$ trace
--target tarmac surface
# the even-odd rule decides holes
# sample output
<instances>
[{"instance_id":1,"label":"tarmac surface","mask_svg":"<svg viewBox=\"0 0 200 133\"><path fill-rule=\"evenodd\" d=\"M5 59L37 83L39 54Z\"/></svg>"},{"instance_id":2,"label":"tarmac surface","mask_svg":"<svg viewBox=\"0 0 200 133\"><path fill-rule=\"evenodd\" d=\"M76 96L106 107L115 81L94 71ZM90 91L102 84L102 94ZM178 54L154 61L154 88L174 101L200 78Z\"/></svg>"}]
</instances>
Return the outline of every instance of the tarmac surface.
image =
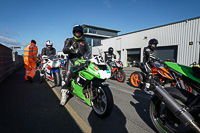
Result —
<instances>
[{"instance_id":1,"label":"tarmac surface","mask_svg":"<svg viewBox=\"0 0 200 133\"><path fill-rule=\"evenodd\" d=\"M93 112L92 108L83 103L77 99L73 97L68 99L67 104L63 107L59 106L60 99L61 95L60 91L61 87L54 87L54 83L47 81L40 83L38 70L32 84L24 80L25 70L24 68L21 68L18 70L0 84L0 133L59 133L63 132L74 133L84 132L105 133L124 133L128 132L133 133L152 133L156 131L149 117L148 111L148 107L149 101L151 97L145 94L140 89L132 87L129 82L130 75L133 71L140 70L137 68L125 68L126 76L126 80L123 84L115 80L108 79L109 87L113 95L114 101L114 106L113 111L110 116L104 119L100 118Z\"/></svg>"}]
</instances>

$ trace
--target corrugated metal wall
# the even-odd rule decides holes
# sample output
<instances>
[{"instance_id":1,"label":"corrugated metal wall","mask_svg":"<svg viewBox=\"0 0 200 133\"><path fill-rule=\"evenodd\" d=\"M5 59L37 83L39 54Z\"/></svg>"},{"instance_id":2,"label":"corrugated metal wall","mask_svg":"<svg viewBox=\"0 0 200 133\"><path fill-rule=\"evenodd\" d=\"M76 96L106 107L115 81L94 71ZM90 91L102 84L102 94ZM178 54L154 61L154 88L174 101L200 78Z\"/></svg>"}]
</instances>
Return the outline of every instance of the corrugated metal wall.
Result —
<instances>
[{"instance_id":1,"label":"corrugated metal wall","mask_svg":"<svg viewBox=\"0 0 200 133\"><path fill-rule=\"evenodd\" d=\"M122 54L122 62L127 63L127 49L136 48L140 48L143 52L143 48L147 46L148 44L149 39L154 38L158 39L159 43L158 45L159 47L164 46L178 46L177 58L177 62L181 64L188 65L195 61L199 63L199 53L200 31L200 17L183 21L153 28L140 31L131 33L108 39L102 40L102 45L103 43L102 49L105 53L109 47L113 47L115 51L114 51L116 55L118 51L122 51L121 56ZM189 45L189 42L193 42L193 45ZM141 62L143 54L141 51ZM120 43L116 40L119 40L120 38ZM147 39L144 38L147 37ZM122 45L120 46L117 45Z\"/></svg>"}]
</instances>

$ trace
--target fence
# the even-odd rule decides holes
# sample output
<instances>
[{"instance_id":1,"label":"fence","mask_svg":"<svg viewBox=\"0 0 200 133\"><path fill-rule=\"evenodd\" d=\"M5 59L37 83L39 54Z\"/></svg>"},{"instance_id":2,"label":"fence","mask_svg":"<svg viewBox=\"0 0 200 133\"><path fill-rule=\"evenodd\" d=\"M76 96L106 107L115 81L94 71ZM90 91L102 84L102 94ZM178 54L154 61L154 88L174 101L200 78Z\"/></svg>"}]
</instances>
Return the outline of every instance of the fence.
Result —
<instances>
[{"instance_id":1,"label":"fence","mask_svg":"<svg viewBox=\"0 0 200 133\"><path fill-rule=\"evenodd\" d=\"M19 67L23 65L23 57L19 55L17 55L17 52L13 52L11 48L7 47L2 44L0 44L0 83L10 75L14 72L14 70L18 69Z\"/></svg>"}]
</instances>

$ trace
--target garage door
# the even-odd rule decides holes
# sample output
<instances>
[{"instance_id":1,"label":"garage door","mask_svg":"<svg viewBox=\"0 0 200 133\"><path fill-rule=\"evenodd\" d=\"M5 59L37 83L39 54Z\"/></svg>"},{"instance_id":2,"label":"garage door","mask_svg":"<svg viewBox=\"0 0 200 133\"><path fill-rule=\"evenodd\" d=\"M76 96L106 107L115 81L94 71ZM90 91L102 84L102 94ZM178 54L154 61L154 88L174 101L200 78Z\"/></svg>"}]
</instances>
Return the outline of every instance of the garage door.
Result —
<instances>
[{"instance_id":1,"label":"garage door","mask_svg":"<svg viewBox=\"0 0 200 133\"><path fill-rule=\"evenodd\" d=\"M140 48L138 49L127 49L127 57L128 55L127 61L129 62L133 62L135 60L139 62L140 62L140 57L141 49Z\"/></svg>"},{"instance_id":2,"label":"garage door","mask_svg":"<svg viewBox=\"0 0 200 133\"><path fill-rule=\"evenodd\" d=\"M169 60L175 59L176 62L177 60L177 52L178 46L168 46L164 47L157 47L155 51L155 55L159 58L163 60L164 60L171 59Z\"/></svg>"}]
</instances>

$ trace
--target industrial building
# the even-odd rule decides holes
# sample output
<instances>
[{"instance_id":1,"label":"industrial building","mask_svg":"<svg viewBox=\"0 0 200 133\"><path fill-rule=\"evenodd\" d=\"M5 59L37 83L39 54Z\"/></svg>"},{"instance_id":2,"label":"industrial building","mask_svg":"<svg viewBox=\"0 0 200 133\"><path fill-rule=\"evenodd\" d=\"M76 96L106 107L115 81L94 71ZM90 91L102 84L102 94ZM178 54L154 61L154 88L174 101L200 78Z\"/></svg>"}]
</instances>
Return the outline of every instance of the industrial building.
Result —
<instances>
[{"instance_id":1,"label":"industrial building","mask_svg":"<svg viewBox=\"0 0 200 133\"><path fill-rule=\"evenodd\" d=\"M199 64L200 46L199 48L200 42L200 17L195 17L197 18L193 18L172 23L151 28L146 29L125 34L102 40L101 42L101 46L97 46L92 48L93 53L96 53L98 48L104 53L104 57L106 52L107 52L109 47L113 47L114 48L114 52L117 56L117 58L121 60L124 64L124 66L126 66L130 63L135 60L142 62L143 60L143 49L148 45L148 41L153 38L156 38L159 42L158 46L156 50L156 56L163 60L170 59L170 60L175 59L176 62L180 64L186 65L190 65L191 63L195 61Z\"/></svg>"},{"instance_id":2,"label":"industrial building","mask_svg":"<svg viewBox=\"0 0 200 133\"><path fill-rule=\"evenodd\" d=\"M93 47L94 46L100 46L101 44L101 40L109 38L118 36L118 32L119 32L121 31L106 28L94 26L85 24L82 25L82 26L84 30L84 36L89 46Z\"/></svg>"},{"instance_id":3,"label":"industrial building","mask_svg":"<svg viewBox=\"0 0 200 133\"><path fill-rule=\"evenodd\" d=\"M101 27L94 26L86 24L83 24L82 26L84 30L84 35L83 35L86 40L86 41L90 47L96 46L100 46L101 44L101 40L109 38L118 36L118 32L120 32L120 31L112 29L105 28ZM68 56L61 51L60 52L59 50L58 55L62 56L60 55L64 55L65 58Z\"/></svg>"}]
</instances>

